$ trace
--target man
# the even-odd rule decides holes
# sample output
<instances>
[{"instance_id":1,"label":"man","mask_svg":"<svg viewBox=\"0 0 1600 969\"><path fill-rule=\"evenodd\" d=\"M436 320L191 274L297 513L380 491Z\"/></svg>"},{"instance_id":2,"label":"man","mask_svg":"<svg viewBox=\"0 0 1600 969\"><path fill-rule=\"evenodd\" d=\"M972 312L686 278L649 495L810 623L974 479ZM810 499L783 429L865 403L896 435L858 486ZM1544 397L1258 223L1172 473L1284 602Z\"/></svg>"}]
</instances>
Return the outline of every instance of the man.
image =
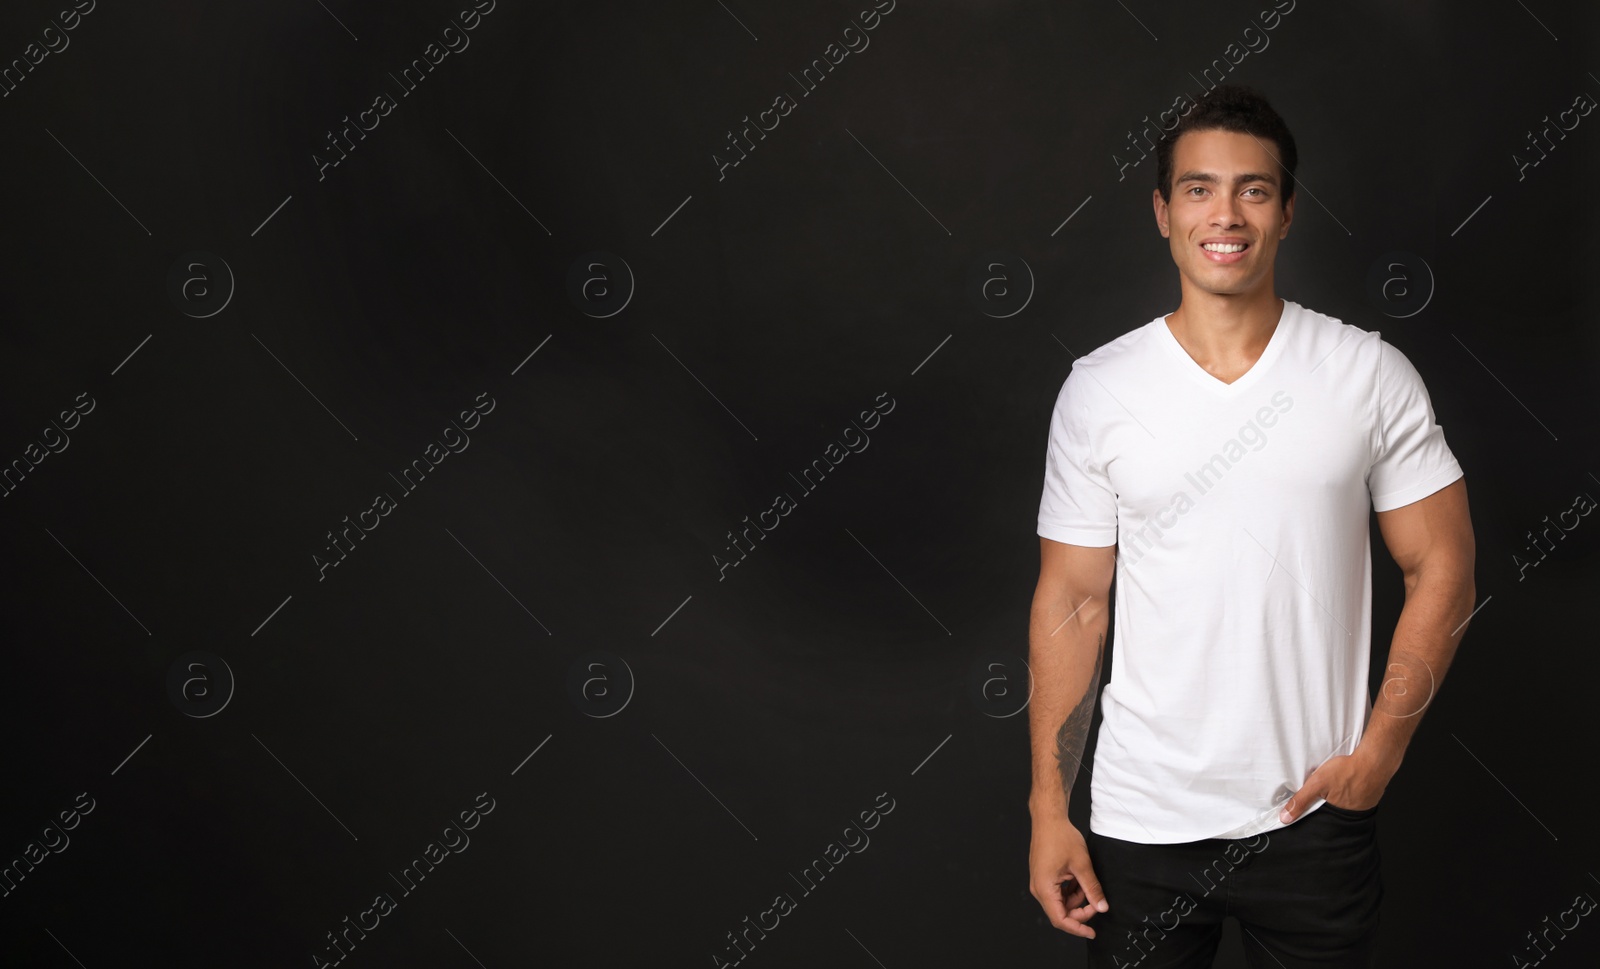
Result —
<instances>
[{"instance_id":1,"label":"man","mask_svg":"<svg viewBox=\"0 0 1600 969\"><path fill-rule=\"evenodd\" d=\"M1421 378L1405 356L1382 338L1274 295L1274 259L1293 219L1296 149L1290 132L1268 102L1247 88L1221 85L1187 115L1159 145L1154 214L1181 276L1181 306L1076 359L1053 408L1038 525L1042 563L1030 619L1032 769L1030 887L1055 927L1088 940L1090 967L1210 967L1226 916L1237 918L1252 967L1371 966L1383 888L1376 837L1376 807L1453 656L1474 602L1474 543L1461 468L1446 444ZM1371 589L1369 507L1376 511L1383 541L1404 574L1405 598L1378 701L1368 695ZM1115 572L1115 664L1104 688L1087 836L1068 821L1067 808L1098 693Z\"/></svg>"}]
</instances>

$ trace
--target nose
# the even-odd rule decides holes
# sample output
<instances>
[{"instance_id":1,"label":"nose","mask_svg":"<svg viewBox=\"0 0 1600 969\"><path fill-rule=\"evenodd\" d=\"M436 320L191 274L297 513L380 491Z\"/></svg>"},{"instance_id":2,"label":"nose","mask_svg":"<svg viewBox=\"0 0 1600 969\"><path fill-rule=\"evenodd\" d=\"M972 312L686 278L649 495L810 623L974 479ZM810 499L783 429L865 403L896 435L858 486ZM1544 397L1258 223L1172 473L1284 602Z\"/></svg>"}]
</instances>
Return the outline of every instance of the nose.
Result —
<instances>
[{"instance_id":1,"label":"nose","mask_svg":"<svg viewBox=\"0 0 1600 969\"><path fill-rule=\"evenodd\" d=\"M1224 229L1230 229L1243 224L1241 204L1235 194L1219 194L1213 204L1210 214L1210 223Z\"/></svg>"}]
</instances>

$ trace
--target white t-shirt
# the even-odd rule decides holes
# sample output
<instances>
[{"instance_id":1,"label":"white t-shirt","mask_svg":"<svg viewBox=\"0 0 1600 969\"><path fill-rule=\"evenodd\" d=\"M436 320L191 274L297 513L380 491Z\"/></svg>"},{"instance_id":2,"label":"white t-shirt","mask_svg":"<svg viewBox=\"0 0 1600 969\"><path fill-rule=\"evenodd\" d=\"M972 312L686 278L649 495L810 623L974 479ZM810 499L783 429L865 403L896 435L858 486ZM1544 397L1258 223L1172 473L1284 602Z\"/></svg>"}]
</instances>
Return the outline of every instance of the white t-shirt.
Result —
<instances>
[{"instance_id":1,"label":"white t-shirt","mask_svg":"<svg viewBox=\"0 0 1600 969\"><path fill-rule=\"evenodd\" d=\"M1317 766L1334 755L1354 752L1372 708L1368 688L1371 606L1370 508L1384 512L1424 498L1464 475L1445 440L1420 375L1404 355L1381 337L1285 300L1278 325L1254 367L1229 385L1201 369L1159 317L1076 360L1060 391L1052 416L1037 532L1046 539L1083 546L1119 545L1114 596L1114 663L1100 698L1103 720L1092 765L1090 830L1105 836L1143 843L1177 843L1216 837L1241 838L1283 827L1277 812Z\"/></svg>"}]
</instances>

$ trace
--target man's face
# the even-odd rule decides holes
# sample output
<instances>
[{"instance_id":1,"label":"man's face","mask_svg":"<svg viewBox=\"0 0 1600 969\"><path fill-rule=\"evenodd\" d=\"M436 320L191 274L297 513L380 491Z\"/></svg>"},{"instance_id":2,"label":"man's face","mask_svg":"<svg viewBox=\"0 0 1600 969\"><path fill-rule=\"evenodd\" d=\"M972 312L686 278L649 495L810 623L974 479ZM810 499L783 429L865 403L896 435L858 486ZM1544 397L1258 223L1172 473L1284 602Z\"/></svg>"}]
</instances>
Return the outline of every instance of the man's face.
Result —
<instances>
[{"instance_id":1,"label":"man's face","mask_svg":"<svg viewBox=\"0 0 1600 969\"><path fill-rule=\"evenodd\" d=\"M1293 212L1293 199L1283 208L1281 174L1275 143L1249 134L1220 130L1206 130L1183 133L1174 146L1171 169L1173 180L1170 204L1154 189L1155 214L1162 235L1168 238L1173 258L1188 287L1218 294L1245 294L1270 283L1278 242L1286 236ZM1242 252L1209 251L1206 246L1224 242L1233 243L1220 248L1234 249L1243 244Z\"/></svg>"}]
</instances>

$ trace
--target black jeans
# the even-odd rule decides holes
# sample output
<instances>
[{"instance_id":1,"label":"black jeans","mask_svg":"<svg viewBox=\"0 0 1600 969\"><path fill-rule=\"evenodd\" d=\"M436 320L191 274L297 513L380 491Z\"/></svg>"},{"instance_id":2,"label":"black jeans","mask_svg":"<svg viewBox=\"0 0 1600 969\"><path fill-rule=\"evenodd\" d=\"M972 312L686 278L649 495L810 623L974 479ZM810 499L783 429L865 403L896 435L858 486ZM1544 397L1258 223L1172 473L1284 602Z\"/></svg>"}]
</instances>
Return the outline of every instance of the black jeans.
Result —
<instances>
[{"instance_id":1,"label":"black jeans","mask_svg":"<svg viewBox=\"0 0 1600 969\"><path fill-rule=\"evenodd\" d=\"M1211 966L1221 937L1223 917L1231 915L1240 923L1248 964L1254 969L1298 969L1304 967L1367 969L1375 965L1375 946L1383 888L1376 832L1377 807L1358 812L1325 804L1287 826L1246 839L1212 839L1176 844L1143 844L1085 832L1093 868L1110 908L1089 918L1097 936L1087 941L1089 969L1188 969Z\"/></svg>"}]
</instances>

